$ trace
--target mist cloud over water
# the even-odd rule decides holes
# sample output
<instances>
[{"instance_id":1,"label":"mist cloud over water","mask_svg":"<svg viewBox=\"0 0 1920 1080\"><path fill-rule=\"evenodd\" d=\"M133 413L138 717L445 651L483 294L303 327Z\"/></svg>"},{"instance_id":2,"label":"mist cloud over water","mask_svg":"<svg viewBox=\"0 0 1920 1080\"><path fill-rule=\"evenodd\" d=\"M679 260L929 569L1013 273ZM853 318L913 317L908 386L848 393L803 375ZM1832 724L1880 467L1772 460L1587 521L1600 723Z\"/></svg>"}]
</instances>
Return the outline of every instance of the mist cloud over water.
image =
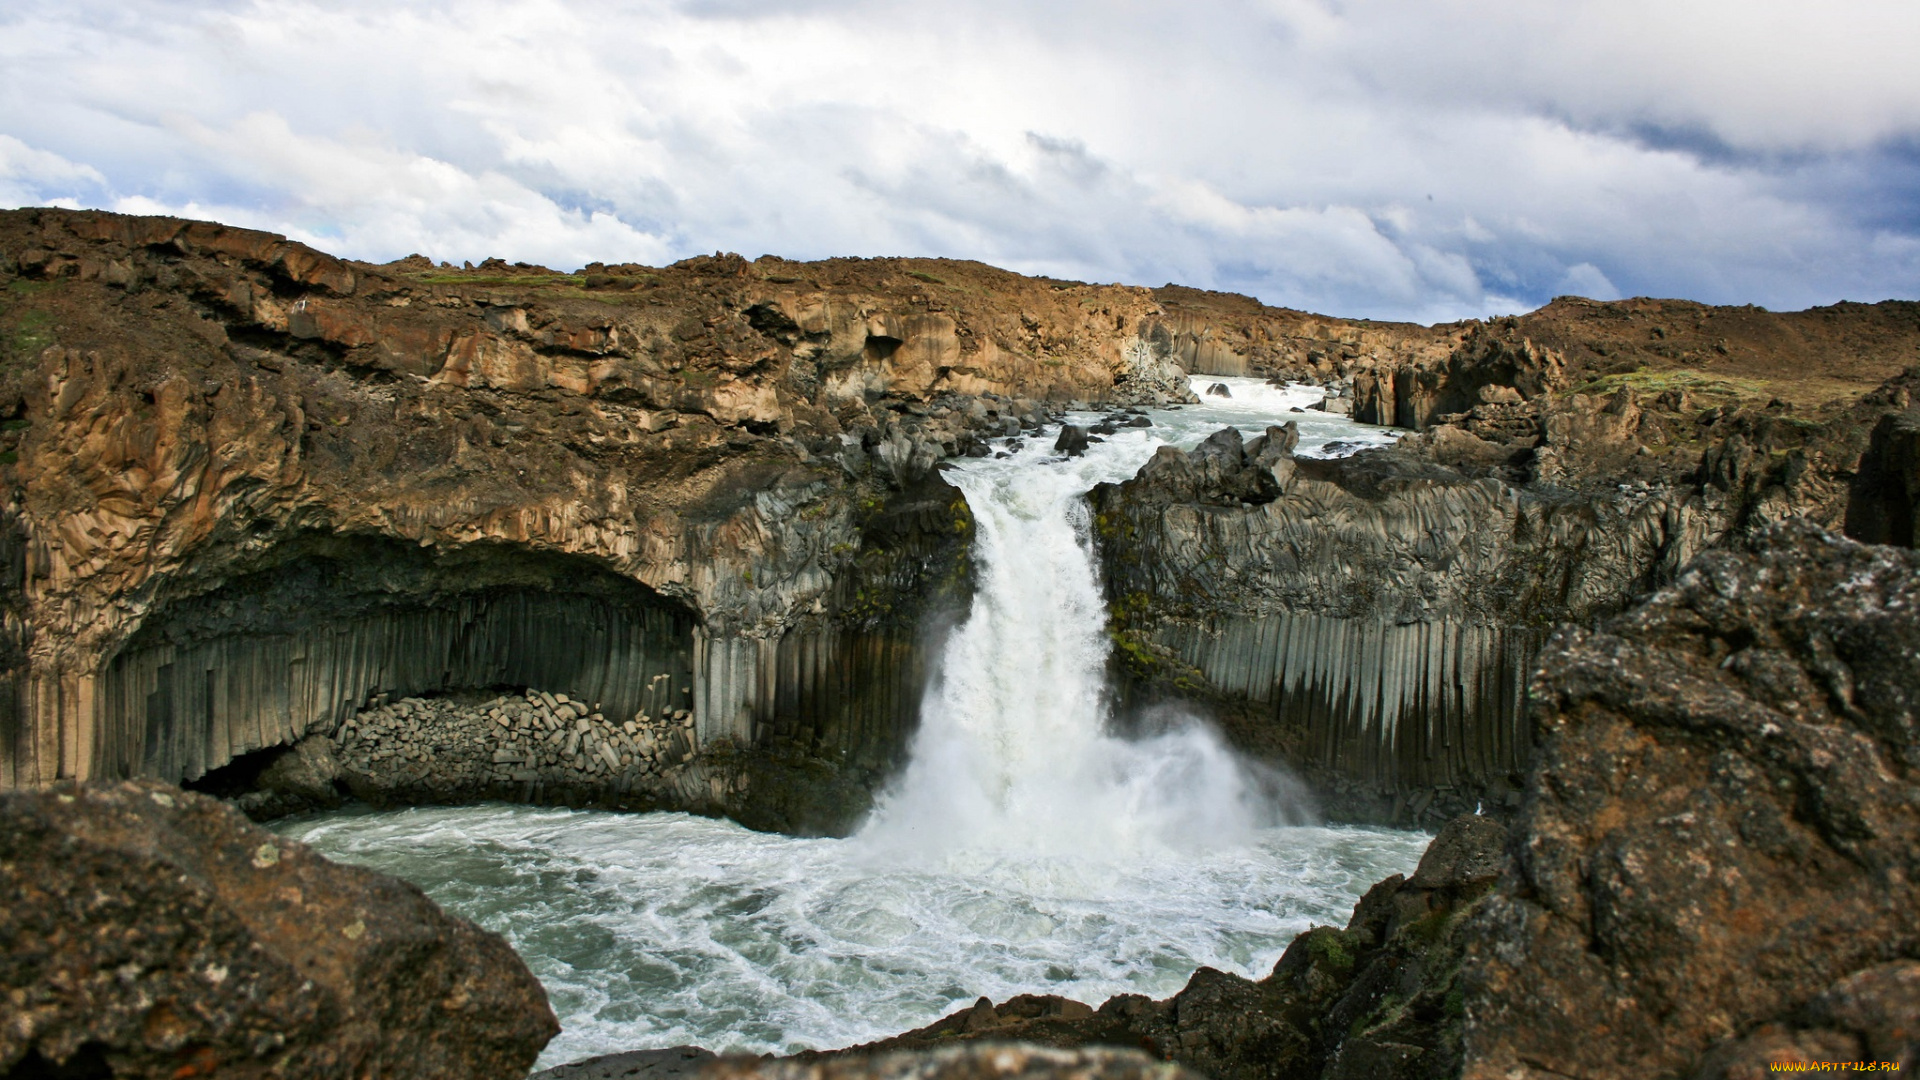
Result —
<instances>
[{"instance_id":1,"label":"mist cloud over water","mask_svg":"<svg viewBox=\"0 0 1920 1080\"><path fill-rule=\"evenodd\" d=\"M1493 4L1470 0L1207 0L1178 4L963 2L916 6L853 0L462 1L19 0L0 10L0 204L57 203L209 217L281 231L351 257L385 260L416 251L455 262L495 255L572 269L590 260L660 262L721 249L799 256L910 254L962 257L1077 279L1224 288L1334 314L1430 319L1528 308L1558 293L1662 295L1783 307L1920 293L1920 82L1910 75L1920 9L1902 0L1826 4L1556 0Z\"/></svg>"}]
</instances>

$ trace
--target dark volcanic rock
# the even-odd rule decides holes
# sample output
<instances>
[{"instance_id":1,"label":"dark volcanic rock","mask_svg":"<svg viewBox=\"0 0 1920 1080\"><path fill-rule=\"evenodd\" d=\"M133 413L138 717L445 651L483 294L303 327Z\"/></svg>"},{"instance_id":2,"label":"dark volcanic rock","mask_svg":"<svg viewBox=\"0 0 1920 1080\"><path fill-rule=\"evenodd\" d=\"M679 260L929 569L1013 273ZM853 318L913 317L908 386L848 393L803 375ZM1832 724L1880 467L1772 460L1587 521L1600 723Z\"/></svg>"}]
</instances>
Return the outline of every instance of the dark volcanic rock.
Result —
<instances>
[{"instance_id":1,"label":"dark volcanic rock","mask_svg":"<svg viewBox=\"0 0 1920 1080\"><path fill-rule=\"evenodd\" d=\"M442 912L417 889L394 878L329 862L301 845L257 828L221 801L142 780L9 796L0 804L0 985L0 1073L10 1076L183 1077L193 1076L519 1078L558 1028L541 987L502 938Z\"/></svg>"},{"instance_id":2,"label":"dark volcanic rock","mask_svg":"<svg viewBox=\"0 0 1920 1080\"><path fill-rule=\"evenodd\" d=\"M1861 541L1920 547L1920 463L1920 409L1887 414L1876 424L1853 483L1846 514L1846 532Z\"/></svg>"},{"instance_id":3,"label":"dark volcanic rock","mask_svg":"<svg viewBox=\"0 0 1920 1080\"><path fill-rule=\"evenodd\" d=\"M1165 446L1127 483L1098 485L1090 495L1114 620L1116 679L1129 706L1171 699L1207 698L1239 748L1302 774L1328 812L1342 818L1438 824L1478 805L1503 813L1512 808L1534 741L1522 701L1533 656L1554 624L1609 614L1665 580L1724 531L1721 516L1695 491L1655 486L1588 497L1464 472L1434 459L1435 439L1466 455L1478 438L1448 427L1420 438L1424 443L1376 449L1337 459L1296 457L1297 428L1290 425L1245 442L1233 428L1215 433L1188 454Z\"/></svg>"},{"instance_id":4,"label":"dark volcanic rock","mask_svg":"<svg viewBox=\"0 0 1920 1080\"><path fill-rule=\"evenodd\" d=\"M987 1043L928 1051L790 1059L725 1058L702 1073L706 1080L1202 1080L1194 1074L1175 1065L1154 1060L1136 1050L1094 1049L1065 1050L1026 1045L999 1045Z\"/></svg>"},{"instance_id":5,"label":"dark volcanic rock","mask_svg":"<svg viewBox=\"0 0 1920 1080\"><path fill-rule=\"evenodd\" d=\"M1894 964L1920 955L1920 676L1920 561L1906 551L1855 544L1802 525L1772 530L1758 554L1711 552L1647 604L1597 631L1563 629L1547 647L1533 691L1545 745L1516 827L1517 872L1477 915L1467 967L1467 1077L1660 1076L1688 1073L1719 1042L1764 1039L1763 1025L1797 1026L1824 1051L1852 1039L1862 1053L1891 1054L1887 1040L1913 1042L1911 990ZM1903 1014L1897 1022L1876 1020L1875 1008ZM1734 1064L1743 1049L1716 1050Z\"/></svg>"},{"instance_id":6,"label":"dark volcanic rock","mask_svg":"<svg viewBox=\"0 0 1920 1080\"><path fill-rule=\"evenodd\" d=\"M1860 545L1799 522L1770 528L1751 551L1721 550L1702 557L1644 605L1595 629L1563 628L1543 652L1531 695L1544 740L1512 823L1467 815L1448 822L1410 878L1391 877L1367 891L1346 928L1317 927L1295 939L1270 976L1257 982L1203 968L1174 999L1113 998L1090 1016L1055 998L980 1004L874 1048L924 1047L983 1038L1141 1047L1221 1080L1279 1080L1292 1077L1505 1080L1654 1077L1764 1077L1769 1062L1920 1062L1920 556L1896 548Z\"/></svg>"},{"instance_id":7,"label":"dark volcanic rock","mask_svg":"<svg viewBox=\"0 0 1920 1080\"><path fill-rule=\"evenodd\" d=\"M697 1076L718 1057L712 1051L693 1046L682 1046L658 1050L643 1050L597 1056L535 1073L527 1080L680 1080Z\"/></svg>"},{"instance_id":8,"label":"dark volcanic rock","mask_svg":"<svg viewBox=\"0 0 1920 1080\"><path fill-rule=\"evenodd\" d=\"M1086 429L1074 424L1066 424L1062 426L1053 448L1071 457L1085 454L1089 441L1089 435Z\"/></svg>"}]
</instances>

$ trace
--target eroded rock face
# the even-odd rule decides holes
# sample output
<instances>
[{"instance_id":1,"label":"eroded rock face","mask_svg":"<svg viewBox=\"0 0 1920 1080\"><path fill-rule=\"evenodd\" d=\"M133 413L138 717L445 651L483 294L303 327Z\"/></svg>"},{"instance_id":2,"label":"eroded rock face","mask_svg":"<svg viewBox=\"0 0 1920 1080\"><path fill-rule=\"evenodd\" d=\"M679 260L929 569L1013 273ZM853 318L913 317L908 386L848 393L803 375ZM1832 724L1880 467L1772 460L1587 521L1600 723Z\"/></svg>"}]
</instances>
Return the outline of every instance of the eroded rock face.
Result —
<instances>
[{"instance_id":1,"label":"eroded rock face","mask_svg":"<svg viewBox=\"0 0 1920 1080\"><path fill-rule=\"evenodd\" d=\"M0 526L6 693L0 695L0 785L30 787L64 777L145 775L190 780L242 756L331 732L371 696L539 688L581 695L634 715L657 674L670 675L672 706L695 714L697 744L763 752L761 776L850 768L825 786L867 787L909 729L924 659L919 623L931 605L965 601L966 507L929 469L987 436L1038 425L1047 406L993 389L1047 371L1042 397L1160 400L1165 359L1135 349L1139 289L1090 306L1043 286L1029 306L1041 335L998 343L1004 311L934 310L920 280L842 263L804 289L775 268L717 259L599 282L504 263L469 273L404 262L386 268L344 263L271 235L174 220L32 210L0 216L6 365L0 391L11 498ZM813 797L770 789L766 799L791 806Z\"/></svg>"},{"instance_id":2,"label":"eroded rock face","mask_svg":"<svg viewBox=\"0 0 1920 1080\"><path fill-rule=\"evenodd\" d=\"M1749 547L1708 552L1643 605L1592 628L1562 628L1543 651L1531 692L1543 742L1528 776L1524 804L1508 823L1465 815L1443 827L1410 879L1390 878L1367 891L1346 928L1316 927L1294 941L1271 975L1257 982L1203 969L1174 999L1113 998L1090 1016L1067 1003L985 1002L881 1047L1010 1036L1064 1047L1093 1043L1140 1046L1214 1076L1517 1080L1565 1077L1759 1077L1773 1061L1920 1062L1920 585L1920 560L1904 549L1858 544L1799 522L1770 528Z\"/></svg>"},{"instance_id":3,"label":"eroded rock face","mask_svg":"<svg viewBox=\"0 0 1920 1080\"><path fill-rule=\"evenodd\" d=\"M1886 413L1874 428L1853 483L1846 518L1847 534L1864 542L1889 543L1911 548L1920 546L1920 409Z\"/></svg>"},{"instance_id":4,"label":"eroded rock face","mask_svg":"<svg viewBox=\"0 0 1920 1080\"><path fill-rule=\"evenodd\" d=\"M1553 624L1613 611L1663 580L1725 531L1724 516L1693 487L1662 486L1581 494L1543 489L1441 463L1435 441L1333 459L1295 458L1297 432L1278 426L1244 445L1235 429L1220 431L1189 453L1163 447L1132 482L1101 486L1091 495L1114 615L1116 673L1135 699L1211 697L1237 744L1303 772L1335 812L1347 817L1438 822L1482 803L1503 811L1516 799L1533 740L1522 705L1530 659Z\"/></svg>"},{"instance_id":5,"label":"eroded rock face","mask_svg":"<svg viewBox=\"0 0 1920 1080\"><path fill-rule=\"evenodd\" d=\"M257 828L224 803L152 781L72 786L0 799L0 930L0 1069L9 1075L322 1077L393 1076L518 1080L558 1028L542 989L504 940L441 910L411 885L380 874L330 863L303 846Z\"/></svg>"},{"instance_id":6,"label":"eroded rock face","mask_svg":"<svg viewBox=\"0 0 1920 1080\"><path fill-rule=\"evenodd\" d=\"M1517 874L1482 911L1468 962L1468 1077L1669 1075L1689 1070L1713 1047L1768 1022L1786 1022L1848 978L1920 951L1920 787L1912 779L1920 758L1920 564L1899 549L1858 545L1800 525L1773 531L1759 553L1711 552L1645 606L1596 630L1563 629L1546 649L1534 692L1545 745L1516 830Z\"/></svg>"}]
</instances>

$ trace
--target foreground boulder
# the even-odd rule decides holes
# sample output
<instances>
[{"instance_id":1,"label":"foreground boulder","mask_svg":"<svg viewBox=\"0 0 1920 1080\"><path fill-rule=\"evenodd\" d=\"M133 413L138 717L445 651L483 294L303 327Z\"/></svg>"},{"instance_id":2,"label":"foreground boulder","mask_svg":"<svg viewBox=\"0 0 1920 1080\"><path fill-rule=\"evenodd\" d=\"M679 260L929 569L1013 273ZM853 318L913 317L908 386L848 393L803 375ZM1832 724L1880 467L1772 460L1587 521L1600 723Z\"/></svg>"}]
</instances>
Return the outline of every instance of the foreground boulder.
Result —
<instances>
[{"instance_id":1,"label":"foreground boulder","mask_svg":"<svg viewBox=\"0 0 1920 1080\"><path fill-rule=\"evenodd\" d=\"M10 796L0 803L0 1012L0 1075L75 1077L393 1077L518 1080L558 1028L542 988L503 939L441 910L417 889L392 877L329 862L299 844L253 826L236 810L216 800L140 780Z\"/></svg>"},{"instance_id":2,"label":"foreground boulder","mask_svg":"<svg viewBox=\"0 0 1920 1080\"><path fill-rule=\"evenodd\" d=\"M1703 557L1649 603L1595 631L1563 629L1546 648L1532 694L1545 746L1514 829L1517 870L1475 918L1466 970L1465 1076L1490 1078L1667 1076L1736 1062L1740 1042L1761 1035L1775 1059L1855 1060L1916 1052L1916 994L1901 962L1920 957L1920 604L1920 562L1909 551L1852 543L1803 525L1770 531L1755 555L1722 550Z\"/></svg>"}]
</instances>

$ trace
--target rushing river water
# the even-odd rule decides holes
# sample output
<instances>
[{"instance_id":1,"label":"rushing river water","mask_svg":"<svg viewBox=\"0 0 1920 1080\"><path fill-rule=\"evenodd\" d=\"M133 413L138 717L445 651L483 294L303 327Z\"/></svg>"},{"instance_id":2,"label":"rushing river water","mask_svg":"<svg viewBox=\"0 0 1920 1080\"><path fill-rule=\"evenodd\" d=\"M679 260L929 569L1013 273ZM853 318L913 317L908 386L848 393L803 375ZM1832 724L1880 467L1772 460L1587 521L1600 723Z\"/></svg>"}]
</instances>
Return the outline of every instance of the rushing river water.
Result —
<instances>
[{"instance_id":1,"label":"rushing river water","mask_svg":"<svg viewBox=\"0 0 1920 1080\"><path fill-rule=\"evenodd\" d=\"M1392 437L1322 412L1290 413L1319 392L1267 387L1254 380L1196 377L1196 390L1221 381L1234 396L1176 410L1153 410L1154 427L1125 429L1067 461L1036 437L1006 457L957 462L948 472L976 514L979 585L969 619L950 637L907 768L858 835L844 840L799 840L677 814L630 815L503 806L343 812L284 821L280 830L334 857L409 878L448 908L507 936L547 988L564 1029L542 1057L543 1066L610 1051L685 1044L758 1052L846 1046L921 1025L980 995L1055 992L1093 1003L1122 992L1168 995L1201 964L1258 977L1296 933L1315 923L1344 923L1358 894L1379 877L1411 870L1427 838L1419 833L1314 825L1283 777L1239 760L1204 723L1172 713L1150 737L1121 740L1106 730L1104 608L1081 495L1098 482L1127 479L1165 442L1187 447L1228 423L1255 434L1271 422L1301 421L1303 456Z\"/></svg>"}]
</instances>

